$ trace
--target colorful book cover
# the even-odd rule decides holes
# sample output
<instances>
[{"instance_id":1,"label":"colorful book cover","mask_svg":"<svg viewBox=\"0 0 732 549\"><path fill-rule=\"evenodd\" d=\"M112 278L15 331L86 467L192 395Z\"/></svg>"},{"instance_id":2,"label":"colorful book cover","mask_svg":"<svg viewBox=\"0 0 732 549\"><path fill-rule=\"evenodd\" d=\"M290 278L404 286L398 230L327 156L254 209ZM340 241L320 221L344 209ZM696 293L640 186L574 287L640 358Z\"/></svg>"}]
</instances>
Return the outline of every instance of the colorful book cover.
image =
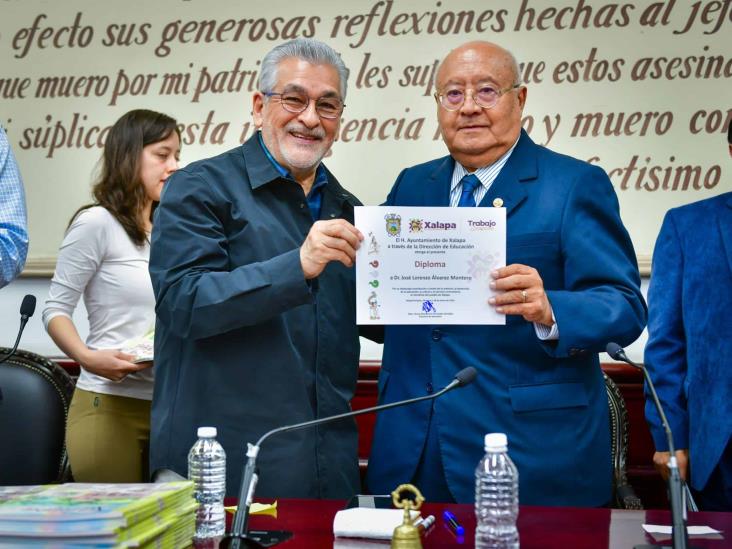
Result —
<instances>
[{"instance_id":1,"label":"colorful book cover","mask_svg":"<svg viewBox=\"0 0 732 549\"><path fill-rule=\"evenodd\" d=\"M119 541L155 529L157 533L162 532L182 514L193 514L196 505L193 496L193 484L187 481L153 484L93 484L75 483L34 487L0 487L0 543L7 537L20 537L91 538ZM163 529L158 528L162 523Z\"/></svg>"},{"instance_id":2,"label":"colorful book cover","mask_svg":"<svg viewBox=\"0 0 732 549\"><path fill-rule=\"evenodd\" d=\"M125 341L122 345L120 349L123 352L134 356L133 363L145 362L154 360L154 324L145 335Z\"/></svg>"}]
</instances>

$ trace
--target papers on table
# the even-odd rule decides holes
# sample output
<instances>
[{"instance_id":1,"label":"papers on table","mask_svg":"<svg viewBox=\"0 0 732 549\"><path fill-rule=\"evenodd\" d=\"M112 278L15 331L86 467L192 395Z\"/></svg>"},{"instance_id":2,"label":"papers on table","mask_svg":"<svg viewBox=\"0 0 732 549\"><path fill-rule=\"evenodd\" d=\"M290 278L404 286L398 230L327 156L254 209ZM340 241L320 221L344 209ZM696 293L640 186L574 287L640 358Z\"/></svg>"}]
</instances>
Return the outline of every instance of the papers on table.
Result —
<instances>
[{"instance_id":1,"label":"papers on table","mask_svg":"<svg viewBox=\"0 0 732 549\"><path fill-rule=\"evenodd\" d=\"M352 508L338 511L334 519L333 530L335 537L346 537L390 540L395 528L403 523L404 511L399 509ZM411 511L410 515L413 521L419 516L419 511Z\"/></svg>"},{"instance_id":2,"label":"papers on table","mask_svg":"<svg viewBox=\"0 0 732 549\"><path fill-rule=\"evenodd\" d=\"M689 536L707 536L711 539L722 539L721 532L708 526L687 526L687 531ZM642 524L643 530L655 537L659 534L663 536L672 536L672 527L669 525L664 525Z\"/></svg>"}]
</instances>

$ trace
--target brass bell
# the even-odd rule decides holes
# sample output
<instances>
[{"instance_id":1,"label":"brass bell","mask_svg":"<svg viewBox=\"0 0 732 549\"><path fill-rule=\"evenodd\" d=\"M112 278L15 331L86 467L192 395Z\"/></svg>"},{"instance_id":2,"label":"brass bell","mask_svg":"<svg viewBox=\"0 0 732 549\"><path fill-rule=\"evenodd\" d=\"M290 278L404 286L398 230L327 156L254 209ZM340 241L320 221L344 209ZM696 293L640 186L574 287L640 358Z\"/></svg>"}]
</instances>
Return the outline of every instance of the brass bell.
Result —
<instances>
[{"instance_id":1,"label":"brass bell","mask_svg":"<svg viewBox=\"0 0 732 549\"><path fill-rule=\"evenodd\" d=\"M411 517L411 510L419 510L424 500L424 498L419 490L414 486L410 484L402 484L395 489L392 493L392 500L395 507L404 509L404 514L403 523L399 526L395 528L392 538L391 549L422 549L420 533L418 529L414 524ZM410 493L414 496L414 500L407 497L401 497L404 492Z\"/></svg>"}]
</instances>

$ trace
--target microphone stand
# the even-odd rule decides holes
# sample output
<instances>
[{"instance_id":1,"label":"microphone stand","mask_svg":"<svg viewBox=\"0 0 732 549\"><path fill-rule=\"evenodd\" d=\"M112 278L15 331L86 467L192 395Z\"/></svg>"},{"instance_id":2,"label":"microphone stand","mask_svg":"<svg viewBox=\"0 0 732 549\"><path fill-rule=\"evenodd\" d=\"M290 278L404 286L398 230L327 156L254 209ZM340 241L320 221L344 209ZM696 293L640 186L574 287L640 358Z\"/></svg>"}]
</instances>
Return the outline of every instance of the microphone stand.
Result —
<instances>
[{"instance_id":1,"label":"microphone stand","mask_svg":"<svg viewBox=\"0 0 732 549\"><path fill-rule=\"evenodd\" d=\"M21 322L21 326L17 337L14 345L9 353L2 357L0 357L0 364L6 361L10 358L16 353L19 342L26 323L28 319L22 319Z\"/></svg>"},{"instance_id":2,"label":"microphone stand","mask_svg":"<svg viewBox=\"0 0 732 549\"><path fill-rule=\"evenodd\" d=\"M668 465L669 471L668 487L672 518L672 549L687 549L688 544L687 519L687 513L683 491L683 484L679 472L671 430L653 383L645 367L634 362L628 358L623 349L612 343L607 345L607 352L613 359L620 360L638 369L642 372L661 420L667 440L670 456ZM658 549L669 546L656 545L636 545L633 549Z\"/></svg>"},{"instance_id":3,"label":"microphone stand","mask_svg":"<svg viewBox=\"0 0 732 549\"><path fill-rule=\"evenodd\" d=\"M273 429L262 435L255 445L248 443L246 456L247 460L244 466L240 488L238 507L233 522L231 532L225 537L229 542L228 548L237 549L241 547L254 548L263 547L258 542L248 537L247 532L249 512L258 480L258 476L256 472L256 460L262 443L272 435L297 430L373 412L385 410L436 398L458 387L462 387L473 381L477 373L474 368L468 367L458 373L453 381L438 392L433 394L397 402L367 408Z\"/></svg>"}]
</instances>

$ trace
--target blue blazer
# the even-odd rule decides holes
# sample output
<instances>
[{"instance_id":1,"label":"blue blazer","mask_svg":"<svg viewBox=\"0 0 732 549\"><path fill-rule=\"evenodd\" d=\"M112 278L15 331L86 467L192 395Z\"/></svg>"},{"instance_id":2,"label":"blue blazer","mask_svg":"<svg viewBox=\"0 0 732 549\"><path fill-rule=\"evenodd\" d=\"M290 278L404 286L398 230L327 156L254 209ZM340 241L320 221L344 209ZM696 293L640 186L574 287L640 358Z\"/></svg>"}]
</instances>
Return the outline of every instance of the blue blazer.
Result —
<instances>
[{"instance_id":1,"label":"blue blazer","mask_svg":"<svg viewBox=\"0 0 732 549\"><path fill-rule=\"evenodd\" d=\"M521 503L539 505L603 505L611 499L611 471L608 405L598 356L609 340L625 345L636 339L645 325L646 313L633 246L620 219L617 200L607 175L599 168L535 145L523 131L515 150L479 206L490 207L496 197L502 198L507 211L507 262L533 265L542 277L560 332L559 341L543 342L537 338L533 324L518 316L509 316L505 326L386 326L383 363L379 380L379 397L381 404L424 394L447 384L458 370L472 364L480 373L474 384L434 401L434 416L447 483L456 502L474 501L474 470L483 454L483 436L489 432L507 432L510 454L519 469ZM377 418L367 479L370 490L383 494L412 479L421 455L430 418L430 402L383 412ZM388 196L387 205L447 206L454 161L450 156L403 170Z\"/></svg>"},{"instance_id":2,"label":"blue blazer","mask_svg":"<svg viewBox=\"0 0 732 549\"><path fill-rule=\"evenodd\" d=\"M672 430L676 449L690 449L691 484L697 491L704 488L732 434L732 267L732 193L728 192L712 198L671 210L666 215L655 247L649 291L649 338L645 353L645 360ZM647 399L646 414L657 450L668 451L668 445L653 402Z\"/></svg>"}]
</instances>

